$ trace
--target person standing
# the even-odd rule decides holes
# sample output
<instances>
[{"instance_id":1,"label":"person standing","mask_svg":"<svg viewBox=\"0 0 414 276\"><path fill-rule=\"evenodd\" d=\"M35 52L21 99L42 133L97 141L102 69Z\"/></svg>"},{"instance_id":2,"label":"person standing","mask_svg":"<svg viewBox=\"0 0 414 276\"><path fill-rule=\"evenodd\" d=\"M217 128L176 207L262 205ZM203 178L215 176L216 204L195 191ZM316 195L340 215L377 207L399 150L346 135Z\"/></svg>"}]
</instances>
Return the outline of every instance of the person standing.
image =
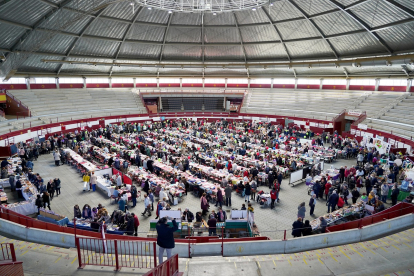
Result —
<instances>
[{"instance_id":1,"label":"person standing","mask_svg":"<svg viewBox=\"0 0 414 276\"><path fill-rule=\"evenodd\" d=\"M201 208L203 212L202 211L202 216L206 216L206 215L208 211L209 206L208 202L206 198L206 193L203 193L203 194L200 200L201 204Z\"/></svg>"},{"instance_id":2,"label":"person standing","mask_svg":"<svg viewBox=\"0 0 414 276\"><path fill-rule=\"evenodd\" d=\"M92 191L95 192L96 190L97 181L97 177L94 173L93 171L92 174L90 178L90 183L92 187Z\"/></svg>"},{"instance_id":3,"label":"person standing","mask_svg":"<svg viewBox=\"0 0 414 276\"><path fill-rule=\"evenodd\" d=\"M83 177L84 186L83 191L88 190L86 191L90 191L90 187L89 180L90 182L90 177L88 173L86 173Z\"/></svg>"},{"instance_id":4,"label":"person standing","mask_svg":"<svg viewBox=\"0 0 414 276\"><path fill-rule=\"evenodd\" d=\"M44 207L43 206L43 203L41 198L40 195L37 195L36 202L35 200L35 205L38 209L38 215L40 215L40 208Z\"/></svg>"},{"instance_id":5,"label":"person standing","mask_svg":"<svg viewBox=\"0 0 414 276\"><path fill-rule=\"evenodd\" d=\"M256 177L250 182L251 190L251 200L255 201L256 199L257 185L258 187L257 181L257 177Z\"/></svg>"},{"instance_id":6,"label":"person standing","mask_svg":"<svg viewBox=\"0 0 414 276\"><path fill-rule=\"evenodd\" d=\"M227 185L225 189L226 205L226 206L230 206L231 208L231 199L232 187L231 189L230 185Z\"/></svg>"},{"instance_id":7,"label":"person standing","mask_svg":"<svg viewBox=\"0 0 414 276\"><path fill-rule=\"evenodd\" d=\"M306 212L305 202L302 202L298 207L298 212L297 216L298 218L302 218L302 220L305 218Z\"/></svg>"},{"instance_id":8,"label":"person standing","mask_svg":"<svg viewBox=\"0 0 414 276\"><path fill-rule=\"evenodd\" d=\"M246 183L244 193L245 191L245 202L246 202L250 203L251 187L249 183Z\"/></svg>"},{"instance_id":9,"label":"person standing","mask_svg":"<svg viewBox=\"0 0 414 276\"><path fill-rule=\"evenodd\" d=\"M389 186L384 181L381 186L381 201L384 203L386 203L386 200L388 196L389 190Z\"/></svg>"},{"instance_id":10,"label":"person standing","mask_svg":"<svg viewBox=\"0 0 414 276\"><path fill-rule=\"evenodd\" d=\"M144 197L144 201L145 209L143 213L142 212L143 217L148 211L148 215L151 216L151 212L150 199L148 196L148 195L145 194Z\"/></svg>"},{"instance_id":11,"label":"person standing","mask_svg":"<svg viewBox=\"0 0 414 276\"><path fill-rule=\"evenodd\" d=\"M398 196L400 191L396 183L392 189L391 198L392 202L392 206L396 205L397 203Z\"/></svg>"},{"instance_id":12,"label":"person standing","mask_svg":"<svg viewBox=\"0 0 414 276\"><path fill-rule=\"evenodd\" d=\"M217 207L219 203L221 209L223 202L223 197L222 190L219 186L217 193L217 200L215 206Z\"/></svg>"},{"instance_id":13,"label":"person standing","mask_svg":"<svg viewBox=\"0 0 414 276\"><path fill-rule=\"evenodd\" d=\"M209 236L215 236L216 234L216 230L217 220L214 215L213 213L212 215L211 213L210 218L207 223L209 228Z\"/></svg>"},{"instance_id":14,"label":"person standing","mask_svg":"<svg viewBox=\"0 0 414 276\"><path fill-rule=\"evenodd\" d=\"M50 198L48 192L44 192L42 196L43 207L45 210L47 206L49 209L50 210L51 210L50 203Z\"/></svg>"},{"instance_id":15,"label":"person standing","mask_svg":"<svg viewBox=\"0 0 414 276\"><path fill-rule=\"evenodd\" d=\"M133 216L134 220L134 235L137 236L138 234L138 227L140 224L138 217L134 213L130 214Z\"/></svg>"},{"instance_id":16,"label":"person standing","mask_svg":"<svg viewBox=\"0 0 414 276\"><path fill-rule=\"evenodd\" d=\"M61 189L60 191L61 187L61 182L59 178L55 178L54 180L56 191L56 196L59 197L57 196L61 194Z\"/></svg>"},{"instance_id":17,"label":"person standing","mask_svg":"<svg viewBox=\"0 0 414 276\"><path fill-rule=\"evenodd\" d=\"M292 224L292 236L295 237L301 237L303 228L304 226L303 222L301 217L298 217L296 221Z\"/></svg>"},{"instance_id":18,"label":"person standing","mask_svg":"<svg viewBox=\"0 0 414 276\"><path fill-rule=\"evenodd\" d=\"M133 204L132 207L135 207L136 206L137 194L137 190L135 186L133 185L132 184L131 193L131 199Z\"/></svg>"},{"instance_id":19,"label":"person standing","mask_svg":"<svg viewBox=\"0 0 414 276\"><path fill-rule=\"evenodd\" d=\"M327 222L324 218L325 217L321 217L319 218L320 220L320 229L321 233L325 233L326 232Z\"/></svg>"},{"instance_id":20,"label":"person standing","mask_svg":"<svg viewBox=\"0 0 414 276\"><path fill-rule=\"evenodd\" d=\"M123 186L122 185L122 178L120 174L118 174L118 176L116 180L118 188L119 187Z\"/></svg>"},{"instance_id":21,"label":"person standing","mask_svg":"<svg viewBox=\"0 0 414 276\"><path fill-rule=\"evenodd\" d=\"M163 261L163 255L165 250L167 253L167 259L171 258L172 250L175 246L174 238L173 233L178 230L178 225L174 218L172 221L173 226L172 227L167 224L168 220L168 218L166 217L162 217L157 223L156 228L158 236L157 237L157 243L159 247L159 252L158 256L159 262L160 265Z\"/></svg>"},{"instance_id":22,"label":"person standing","mask_svg":"<svg viewBox=\"0 0 414 276\"><path fill-rule=\"evenodd\" d=\"M357 201L357 200L360 196L360 194L357 188L355 187L352 192L352 201L354 205Z\"/></svg>"},{"instance_id":23,"label":"person standing","mask_svg":"<svg viewBox=\"0 0 414 276\"><path fill-rule=\"evenodd\" d=\"M53 154L55 163L56 166L60 166L60 154L57 149Z\"/></svg>"},{"instance_id":24,"label":"person standing","mask_svg":"<svg viewBox=\"0 0 414 276\"><path fill-rule=\"evenodd\" d=\"M310 198L309 202L310 210L310 215L312 216L314 212L314 210L316 203L316 195L314 195Z\"/></svg>"},{"instance_id":25,"label":"person standing","mask_svg":"<svg viewBox=\"0 0 414 276\"><path fill-rule=\"evenodd\" d=\"M339 198L339 197L336 192L336 190L334 190L329 198L327 203L328 209L328 213L330 213L330 210L335 211L335 208L338 202Z\"/></svg>"},{"instance_id":26,"label":"person standing","mask_svg":"<svg viewBox=\"0 0 414 276\"><path fill-rule=\"evenodd\" d=\"M272 187L274 188L270 191L271 201L271 208L272 210L275 206L275 201L277 198L277 193L275 187Z\"/></svg>"}]
</instances>

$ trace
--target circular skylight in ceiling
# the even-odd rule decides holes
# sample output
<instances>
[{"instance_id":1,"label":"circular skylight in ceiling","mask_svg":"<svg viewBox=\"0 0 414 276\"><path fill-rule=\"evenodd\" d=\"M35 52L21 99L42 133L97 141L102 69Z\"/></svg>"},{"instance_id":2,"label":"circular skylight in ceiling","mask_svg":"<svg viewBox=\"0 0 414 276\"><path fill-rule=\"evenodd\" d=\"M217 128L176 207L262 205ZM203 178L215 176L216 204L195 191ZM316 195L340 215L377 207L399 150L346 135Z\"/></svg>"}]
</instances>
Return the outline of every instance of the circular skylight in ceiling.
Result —
<instances>
[{"instance_id":1,"label":"circular skylight in ceiling","mask_svg":"<svg viewBox=\"0 0 414 276\"><path fill-rule=\"evenodd\" d=\"M222 12L228 12L244 10L249 9L254 11L264 5L271 5L276 0L135 0L136 3L145 7L149 9L155 8L156 9L168 10L170 12L192 12L197 13L210 12L214 14Z\"/></svg>"}]
</instances>

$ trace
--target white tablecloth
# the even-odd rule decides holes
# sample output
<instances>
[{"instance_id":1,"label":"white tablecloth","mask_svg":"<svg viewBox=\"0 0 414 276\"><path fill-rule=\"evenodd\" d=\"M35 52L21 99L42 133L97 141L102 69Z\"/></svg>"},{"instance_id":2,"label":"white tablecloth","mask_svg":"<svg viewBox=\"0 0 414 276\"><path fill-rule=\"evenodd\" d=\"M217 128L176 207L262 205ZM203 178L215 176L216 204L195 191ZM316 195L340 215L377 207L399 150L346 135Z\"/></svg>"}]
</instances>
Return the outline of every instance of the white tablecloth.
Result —
<instances>
[{"instance_id":1,"label":"white tablecloth","mask_svg":"<svg viewBox=\"0 0 414 276\"><path fill-rule=\"evenodd\" d=\"M15 206L12 206L8 207L8 209L23 215L29 215L35 213L37 213L37 207L35 206L35 202L27 202L27 203Z\"/></svg>"},{"instance_id":2,"label":"white tablecloth","mask_svg":"<svg viewBox=\"0 0 414 276\"><path fill-rule=\"evenodd\" d=\"M112 195L115 189L115 186L111 186L111 182L107 183L106 179L104 179L100 177L98 177L97 182L97 186L104 191L107 192L109 198Z\"/></svg>"}]
</instances>

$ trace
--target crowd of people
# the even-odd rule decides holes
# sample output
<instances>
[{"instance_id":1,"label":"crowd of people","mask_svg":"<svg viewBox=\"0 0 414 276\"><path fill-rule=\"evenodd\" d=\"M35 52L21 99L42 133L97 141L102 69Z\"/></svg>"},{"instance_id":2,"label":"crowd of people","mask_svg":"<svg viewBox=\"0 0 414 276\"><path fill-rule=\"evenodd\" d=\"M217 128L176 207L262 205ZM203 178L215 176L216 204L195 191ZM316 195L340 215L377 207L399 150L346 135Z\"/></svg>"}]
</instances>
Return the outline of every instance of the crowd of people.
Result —
<instances>
[{"instance_id":1,"label":"crowd of people","mask_svg":"<svg viewBox=\"0 0 414 276\"><path fill-rule=\"evenodd\" d=\"M225 173L223 178L212 180L222 188L214 194L209 191L197 191L200 201L200 209L195 216L187 210L193 219L199 222L203 220L221 221L226 212L222 210L223 205L233 208L231 198L234 191L243 196L245 203L240 207L254 213L252 204L259 198L260 186L267 186L270 190L271 206L272 210L280 200L280 191L283 179L290 173L309 164L312 153L329 151L336 156L340 153L344 158L357 158L357 165L350 168L340 167L340 177L338 181L332 181L328 174L313 185L311 198L308 204L312 216L317 200L325 198L328 208L328 212L349 203L350 198L354 203L360 198L370 204L375 204L378 211L385 207L380 203L385 202L386 188L383 184L388 184L388 178L394 181L399 178L399 166L395 165L384 179L384 168L379 162L381 155L373 148L361 147L356 140L342 137L335 132L316 135L308 130L302 130L294 126L284 127L280 124L249 122L231 123L223 119L210 123L204 120L197 121L180 119L155 122L149 124L129 123L117 125L110 125L96 129L70 132L64 135L55 135L40 143L31 143L22 147L19 153L26 160L23 168L44 197L39 205L50 208L50 200L60 193L60 179L50 180L45 187L41 177L30 172L33 165L31 161L41 154L52 152L56 165L67 163L71 158L69 153L62 151L64 147L70 148L87 160L99 160L103 166L113 167L127 175L131 166L138 166L157 176L167 180L171 184L178 184L185 194L194 188L179 172L187 172L198 178L209 178L202 169L189 164L200 164ZM123 215L116 215L126 222L134 220L134 228L139 221L129 212L129 208L135 208L139 185L144 193L144 206L142 215L151 216L155 206L157 219L161 210L170 210L173 203L168 196L166 187L152 185L148 179L136 178L137 184L130 187L132 207L128 207L128 198L120 175L114 175L112 180L117 188L112 195L118 204L119 210ZM96 177L92 171L83 175L84 191L96 191ZM176 172L165 172L153 165L156 160L175 168ZM113 155L108 159L101 159L95 147ZM321 170L316 164L311 171L312 176L319 175ZM398 187L393 187L392 202L398 193ZM300 144L301 137L311 140L308 144ZM90 219L100 222L101 216L92 217L92 207ZM209 211L211 204L215 204L217 211ZM231 180L233 176L239 179L236 184ZM305 203L302 203L299 210L302 214ZM113 145L106 143L102 138L112 141ZM315 165L319 156L314 154ZM366 187L366 193L362 192L361 187ZM128 233L135 233L130 226ZM224 153L217 154L217 149ZM397 157L390 155L390 160ZM282 148L285 152L277 151Z\"/></svg>"}]
</instances>

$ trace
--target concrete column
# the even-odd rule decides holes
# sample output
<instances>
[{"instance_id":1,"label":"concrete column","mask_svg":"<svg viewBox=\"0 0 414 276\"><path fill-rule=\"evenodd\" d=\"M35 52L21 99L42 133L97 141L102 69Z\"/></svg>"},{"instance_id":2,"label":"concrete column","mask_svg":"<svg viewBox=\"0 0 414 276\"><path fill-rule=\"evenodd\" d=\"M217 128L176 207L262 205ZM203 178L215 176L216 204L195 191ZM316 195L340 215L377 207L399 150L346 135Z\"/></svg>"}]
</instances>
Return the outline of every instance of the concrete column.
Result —
<instances>
[{"instance_id":1,"label":"concrete column","mask_svg":"<svg viewBox=\"0 0 414 276\"><path fill-rule=\"evenodd\" d=\"M112 88L112 79L113 78L109 77L109 88Z\"/></svg>"},{"instance_id":2,"label":"concrete column","mask_svg":"<svg viewBox=\"0 0 414 276\"><path fill-rule=\"evenodd\" d=\"M348 77L346 80L346 90L349 90L350 84L350 80Z\"/></svg>"},{"instance_id":3,"label":"concrete column","mask_svg":"<svg viewBox=\"0 0 414 276\"><path fill-rule=\"evenodd\" d=\"M205 78L202 78L202 87L205 88Z\"/></svg>"},{"instance_id":4,"label":"concrete column","mask_svg":"<svg viewBox=\"0 0 414 276\"><path fill-rule=\"evenodd\" d=\"M182 78L180 78L180 88L182 88Z\"/></svg>"},{"instance_id":5,"label":"concrete column","mask_svg":"<svg viewBox=\"0 0 414 276\"><path fill-rule=\"evenodd\" d=\"M380 78L376 78L375 81L375 91L379 91L378 90L380 83Z\"/></svg>"},{"instance_id":6,"label":"concrete column","mask_svg":"<svg viewBox=\"0 0 414 276\"><path fill-rule=\"evenodd\" d=\"M318 89L322 90L323 84L324 79L322 77L320 80L320 88Z\"/></svg>"},{"instance_id":7,"label":"concrete column","mask_svg":"<svg viewBox=\"0 0 414 276\"><path fill-rule=\"evenodd\" d=\"M163 108L162 103L162 98L160 95L159 100L159 109L161 112Z\"/></svg>"},{"instance_id":8,"label":"concrete column","mask_svg":"<svg viewBox=\"0 0 414 276\"><path fill-rule=\"evenodd\" d=\"M250 78L248 78L248 88L250 88Z\"/></svg>"},{"instance_id":9,"label":"concrete column","mask_svg":"<svg viewBox=\"0 0 414 276\"><path fill-rule=\"evenodd\" d=\"M273 90L274 80L274 78L271 78L271 90Z\"/></svg>"},{"instance_id":10,"label":"concrete column","mask_svg":"<svg viewBox=\"0 0 414 276\"><path fill-rule=\"evenodd\" d=\"M30 90L30 78L25 78L26 84L27 89Z\"/></svg>"},{"instance_id":11,"label":"concrete column","mask_svg":"<svg viewBox=\"0 0 414 276\"><path fill-rule=\"evenodd\" d=\"M296 90L298 85L298 78L295 78L295 85L294 89Z\"/></svg>"},{"instance_id":12,"label":"concrete column","mask_svg":"<svg viewBox=\"0 0 414 276\"><path fill-rule=\"evenodd\" d=\"M408 80L407 78L407 83L406 92L410 92L412 85L413 79L409 78Z\"/></svg>"},{"instance_id":13,"label":"concrete column","mask_svg":"<svg viewBox=\"0 0 414 276\"><path fill-rule=\"evenodd\" d=\"M59 79L57 76L55 79L55 83L58 90L59 88L60 90Z\"/></svg>"},{"instance_id":14,"label":"concrete column","mask_svg":"<svg viewBox=\"0 0 414 276\"><path fill-rule=\"evenodd\" d=\"M225 78L225 88L227 88L228 78Z\"/></svg>"},{"instance_id":15,"label":"concrete column","mask_svg":"<svg viewBox=\"0 0 414 276\"><path fill-rule=\"evenodd\" d=\"M86 89L86 77L83 77L83 89Z\"/></svg>"},{"instance_id":16,"label":"concrete column","mask_svg":"<svg viewBox=\"0 0 414 276\"><path fill-rule=\"evenodd\" d=\"M159 88L159 78L157 78L157 88Z\"/></svg>"},{"instance_id":17,"label":"concrete column","mask_svg":"<svg viewBox=\"0 0 414 276\"><path fill-rule=\"evenodd\" d=\"M136 88L136 78L133 78L133 87Z\"/></svg>"}]
</instances>

